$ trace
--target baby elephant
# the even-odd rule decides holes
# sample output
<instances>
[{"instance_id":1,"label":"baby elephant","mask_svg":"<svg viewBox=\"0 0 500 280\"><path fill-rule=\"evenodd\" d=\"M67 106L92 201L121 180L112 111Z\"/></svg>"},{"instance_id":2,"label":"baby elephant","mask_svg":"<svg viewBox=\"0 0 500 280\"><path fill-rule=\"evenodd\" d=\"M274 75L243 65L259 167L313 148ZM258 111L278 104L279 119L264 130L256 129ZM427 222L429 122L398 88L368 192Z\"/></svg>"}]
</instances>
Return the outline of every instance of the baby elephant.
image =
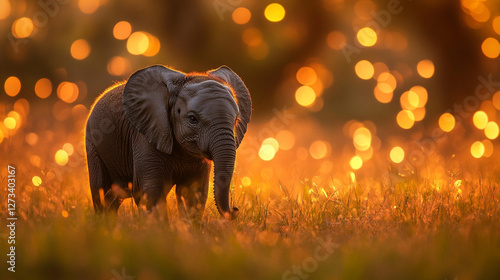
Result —
<instances>
[{"instance_id":1,"label":"baby elephant","mask_svg":"<svg viewBox=\"0 0 500 280\"><path fill-rule=\"evenodd\" d=\"M200 219L206 202L209 185L209 176L212 159L214 163L214 195L217 208L222 217L234 219L238 213L238 209L229 207L229 192L237 148L243 139L251 114L251 98L248 90L239 76L226 66L203 73L184 73L159 65L155 65L136 71L126 82L120 83L107 90L96 100L86 124L86 148L90 186L95 212L111 211L116 212L123 198L132 196L138 206L142 198L149 213L156 206L160 199L164 201L171 188L175 185L179 212L183 218Z\"/></svg>"}]
</instances>

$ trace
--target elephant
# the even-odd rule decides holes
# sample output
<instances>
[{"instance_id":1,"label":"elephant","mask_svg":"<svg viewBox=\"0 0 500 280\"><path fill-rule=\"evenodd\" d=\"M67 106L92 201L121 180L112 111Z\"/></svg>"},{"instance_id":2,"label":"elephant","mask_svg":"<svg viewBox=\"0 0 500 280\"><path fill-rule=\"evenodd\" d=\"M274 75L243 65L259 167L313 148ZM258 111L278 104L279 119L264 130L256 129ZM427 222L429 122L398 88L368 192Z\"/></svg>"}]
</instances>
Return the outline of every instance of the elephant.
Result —
<instances>
[{"instance_id":1,"label":"elephant","mask_svg":"<svg viewBox=\"0 0 500 280\"><path fill-rule=\"evenodd\" d=\"M203 215L208 193L211 164L214 161L214 198L217 209L221 216L227 219L235 219L239 211L237 207L230 208L229 201L230 184L234 170L236 151L246 132L251 116L252 107L250 93L241 78L227 66L204 72L184 73L162 65L154 65L136 71L126 81L118 83L104 91L96 100L90 111L86 124L85 141L90 189L94 209L96 213L116 212L124 198L132 197L137 205L145 205L147 213L156 209L160 200L166 201L166 196L175 184L175 190L180 217L198 221Z\"/></svg>"}]
</instances>

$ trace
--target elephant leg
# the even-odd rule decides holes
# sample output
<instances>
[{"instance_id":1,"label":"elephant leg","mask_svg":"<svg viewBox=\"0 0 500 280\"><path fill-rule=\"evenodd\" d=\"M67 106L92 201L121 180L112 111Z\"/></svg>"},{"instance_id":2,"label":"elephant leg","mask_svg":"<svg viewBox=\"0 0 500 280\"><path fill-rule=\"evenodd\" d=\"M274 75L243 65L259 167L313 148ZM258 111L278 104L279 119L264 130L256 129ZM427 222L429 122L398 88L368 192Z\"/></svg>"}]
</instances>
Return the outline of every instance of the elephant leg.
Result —
<instances>
[{"instance_id":1,"label":"elephant leg","mask_svg":"<svg viewBox=\"0 0 500 280\"><path fill-rule=\"evenodd\" d=\"M87 140L86 143L87 161L88 165L89 181L94 209L96 212L101 213L108 210L109 202L112 202L108 194L111 190L112 181L109 173L93 144L93 143Z\"/></svg>"},{"instance_id":2,"label":"elephant leg","mask_svg":"<svg viewBox=\"0 0 500 280\"><path fill-rule=\"evenodd\" d=\"M209 172L210 168L208 165L208 169L203 171L197 178L191 178L191 180L176 185L176 195L178 208L179 212L179 216L184 219L197 222L200 221L203 214L207 198L208 193L209 181Z\"/></svg>"}]
</instances>

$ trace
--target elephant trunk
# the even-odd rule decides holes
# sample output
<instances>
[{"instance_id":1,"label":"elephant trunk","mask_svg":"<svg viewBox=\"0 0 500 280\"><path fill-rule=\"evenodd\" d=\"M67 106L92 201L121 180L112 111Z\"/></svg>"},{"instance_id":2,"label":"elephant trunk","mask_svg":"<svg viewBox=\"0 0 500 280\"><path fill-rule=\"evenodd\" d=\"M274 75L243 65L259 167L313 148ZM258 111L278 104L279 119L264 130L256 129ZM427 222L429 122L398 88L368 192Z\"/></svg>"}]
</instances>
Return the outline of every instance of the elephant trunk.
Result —
<instances>
[{"instance_id":1,"label":"elephant trunk","mask_svg":"<svg viewBox=\"0 0 500 280\"><path fill-rule=\"evenodd\" d=\"M219 212L223 217L233 219L237 217L238 213L238 208L235 207L230 210L229 201L229 197L230 185L234 169L234 165L236 154L236 146L233 131L229 129L227 132L222 132L215 133L214 137L212 137L212 142L210 146L210 153L214 163L214 195L215 203Z\"/></svg>"}]
</instances>

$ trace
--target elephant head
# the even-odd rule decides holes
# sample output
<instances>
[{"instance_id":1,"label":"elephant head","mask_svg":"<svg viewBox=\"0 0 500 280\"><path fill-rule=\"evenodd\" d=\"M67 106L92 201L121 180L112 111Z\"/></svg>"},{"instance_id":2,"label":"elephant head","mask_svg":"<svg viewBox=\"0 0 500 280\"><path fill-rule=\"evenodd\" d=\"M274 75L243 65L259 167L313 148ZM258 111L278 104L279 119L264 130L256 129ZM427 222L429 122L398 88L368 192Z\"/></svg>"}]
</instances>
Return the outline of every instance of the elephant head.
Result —
<instances>
[{"instance_id":1,"label":"elephant head","mask_svg":"<svg viewBox=\"0 0 500 280\"><path fill-rule=\"evenodd\" d=\"M192 155L213 160L214 164L214 196L218 211L222 216L234 218L238 212L237 208L230 209L229 202L230 183L234 169L236 150L244 137L251 114L251 100L249 92L240 77L229 68L225 66L203 73L194 73L186 74L160 65L156 65L138 71L130 77L124 89L123 97L124 101L125 114L138 131L143 134L148 141L160 151L167 154L172 154L174 147L182 149ZM174 141L180 144L174 146Z\"/></svg>"}]
</instances>

